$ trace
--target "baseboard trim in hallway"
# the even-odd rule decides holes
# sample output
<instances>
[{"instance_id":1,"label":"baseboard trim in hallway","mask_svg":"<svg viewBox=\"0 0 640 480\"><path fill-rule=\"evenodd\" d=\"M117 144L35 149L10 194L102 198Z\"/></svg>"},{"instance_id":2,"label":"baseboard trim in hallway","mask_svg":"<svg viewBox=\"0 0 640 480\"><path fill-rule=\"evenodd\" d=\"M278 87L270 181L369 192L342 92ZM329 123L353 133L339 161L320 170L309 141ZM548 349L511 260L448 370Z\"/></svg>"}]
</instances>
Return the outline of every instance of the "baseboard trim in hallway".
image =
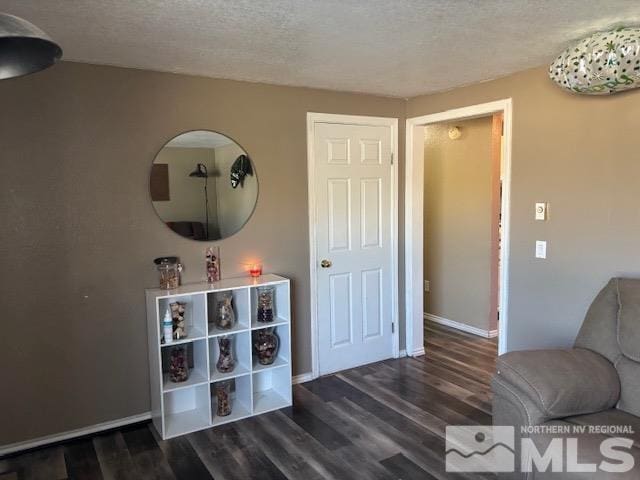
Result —
<instances>
[{"instance_id":1,"label":"baseboard trim in hallway","mask_svg":"<svg viewBox=\"0 0 640 480\"><path fill-rule=\"evenodd\" d=\"M462 331L485 338L494 338L498 336L498 330L486 330L475 327L459 322L454 321L446 318L427 313L424 313L424 319L435 323L453 328Z\"/></svg>"}]
</instances>

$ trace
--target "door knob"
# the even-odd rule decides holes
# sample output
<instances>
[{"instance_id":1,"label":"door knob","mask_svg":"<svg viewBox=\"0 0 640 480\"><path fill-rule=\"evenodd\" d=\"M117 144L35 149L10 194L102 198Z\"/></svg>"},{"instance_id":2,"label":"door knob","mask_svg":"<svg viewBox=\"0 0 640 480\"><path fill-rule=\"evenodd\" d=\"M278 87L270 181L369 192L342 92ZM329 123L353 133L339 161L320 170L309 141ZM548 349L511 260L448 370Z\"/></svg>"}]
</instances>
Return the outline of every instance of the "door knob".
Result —
<instances>
[{"instance_id":1,"label":"door knob","mask_svg":"<svg viewBox=\"0 0 640 480\"><path fill-rule=\"evenodd\" d=\"M329 260L325 259L321 261L321 267L324 268L328 268L332 266L332 262Z\"/></svg>"}]
</instances>

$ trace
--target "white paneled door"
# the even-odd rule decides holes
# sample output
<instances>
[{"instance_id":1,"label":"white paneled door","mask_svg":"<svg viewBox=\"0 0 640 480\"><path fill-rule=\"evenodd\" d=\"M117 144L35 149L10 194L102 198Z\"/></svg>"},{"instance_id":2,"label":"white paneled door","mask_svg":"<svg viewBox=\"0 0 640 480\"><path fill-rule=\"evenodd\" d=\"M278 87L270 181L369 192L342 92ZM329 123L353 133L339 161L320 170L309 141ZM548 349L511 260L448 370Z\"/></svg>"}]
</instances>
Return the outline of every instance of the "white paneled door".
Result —
<instances>
[{"instance_id":1,"label":"white paneled door","mask_svg":"<svg viewBox=\"0 0 640 480\"><path fill-rule=\"evenodd\" d=\"M313 138L315 213L315 233L318 355L319 373L325 374L393 357L393 339L392 216L394 203L392 197L392 127L330 123L315 123Z\"/></svg>"}]
</instances>

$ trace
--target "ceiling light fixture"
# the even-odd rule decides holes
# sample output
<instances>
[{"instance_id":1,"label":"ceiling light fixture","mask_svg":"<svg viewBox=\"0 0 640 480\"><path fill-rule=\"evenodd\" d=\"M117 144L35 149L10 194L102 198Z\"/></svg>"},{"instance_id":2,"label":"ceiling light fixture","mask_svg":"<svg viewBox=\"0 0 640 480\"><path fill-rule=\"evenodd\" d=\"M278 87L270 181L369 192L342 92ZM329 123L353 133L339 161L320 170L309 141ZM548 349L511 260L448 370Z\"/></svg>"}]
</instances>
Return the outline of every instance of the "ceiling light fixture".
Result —
<instances>
[{"instance_id":1,"label":"ceiling light fixture","mask_svg":"<svg viewBox=\"0 0 640 480\"><path fill-rule=\"evenodd\" d=\"M27 75L47 68L56 63L62 57L62 49L42 30L24 19L8 14L0 13L0 80Z\"/></svg>"},{"instance_id":2,"label":"ceiling light fixture","mask_svg":"<svg viewBox=\"0 0 640 480\"><path fill-rule=\"evenodd\" d=\"M460 128L456 126L454 126L449 128L448 133L448 137L452 140L456 140L460 138L462 134Z\"/></svg>"},{"instance_id":3,"label":"ceiling light fixture","mask_svg":"<svg viewBox=\"0 0 640 480\"><path fill-rule=\"evenodd\" d=\"M549 75L558 85L573 92L582 94L599 95L609 94L640 87L640 27L626 28L622 27L615 30L596 33L578 42L565 50L550 66Z\"/></svg>"}]
</instances>

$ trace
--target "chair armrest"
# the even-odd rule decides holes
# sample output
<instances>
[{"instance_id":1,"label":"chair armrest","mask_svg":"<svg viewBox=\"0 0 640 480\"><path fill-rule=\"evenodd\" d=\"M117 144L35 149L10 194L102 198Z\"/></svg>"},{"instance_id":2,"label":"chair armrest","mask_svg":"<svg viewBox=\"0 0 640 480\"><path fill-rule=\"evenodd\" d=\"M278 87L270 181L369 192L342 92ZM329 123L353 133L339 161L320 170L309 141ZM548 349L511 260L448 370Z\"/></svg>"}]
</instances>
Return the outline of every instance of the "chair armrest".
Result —
<instances>
[{"instance_id":1,"label":"chair armrest","mask_svg":"<svg viewBox=\"0 0 640 480\"><path fill-rule=\"evenodd\" d=\"M531 402L540 413L543 421L575 415L591 413L609 409L617 403L620 395L620 379L614 367L606 358L589 350L576 348L565 350L542 350L510 352L498 358L495 382L522 394Z\"/></svg>"}]
</instances>

